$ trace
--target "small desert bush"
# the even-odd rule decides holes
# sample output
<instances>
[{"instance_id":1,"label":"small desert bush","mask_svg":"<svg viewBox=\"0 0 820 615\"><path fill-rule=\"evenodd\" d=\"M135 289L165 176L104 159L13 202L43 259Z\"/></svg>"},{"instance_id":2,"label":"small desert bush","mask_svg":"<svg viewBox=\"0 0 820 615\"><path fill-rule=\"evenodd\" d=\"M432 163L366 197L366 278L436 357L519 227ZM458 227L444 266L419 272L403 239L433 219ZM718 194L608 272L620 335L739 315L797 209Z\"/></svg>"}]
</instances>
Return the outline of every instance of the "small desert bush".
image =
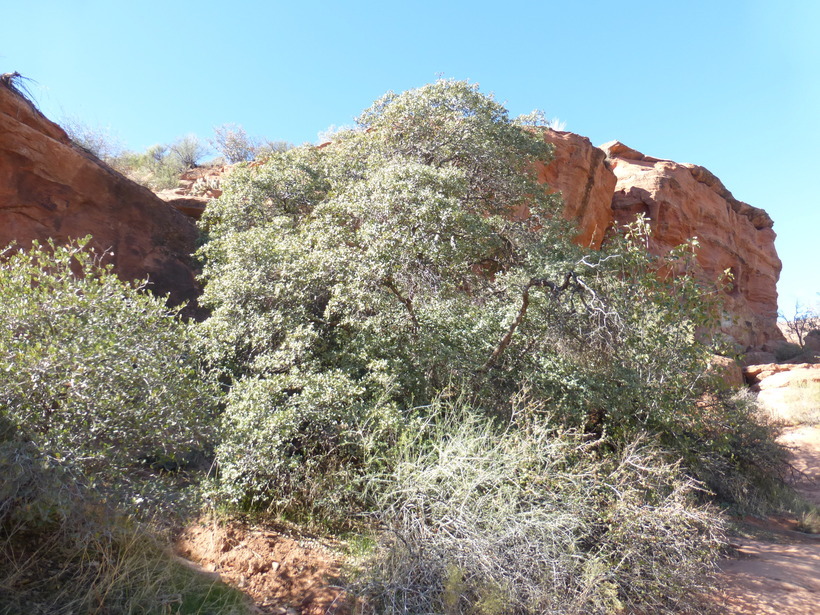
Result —
<instances>
[{"instance_id":1,"label":"small desert bush","mask_svg":"<svg viewBox=\"0 0 820 615\"><path fill-rule=\"evenodd\" d=\"M0 613L18 613L58 615L76 613L156 613L241 614L247 612L243 596L238 592L193 571L176 561L166 548L143 527L115 511L96 494L85 477L77 469L41 452L11 425L4 414L0 414L0 528Z\"/></svg>"},{"instance_id":2,"label":"small desert bush","mask_svg":"<svg viewBox=\"0 0 820 615\"><path fill-rule=\"evenodd\" d=\"M288 377L278 380L247 379L236 384L227 398L227 408L222 419L222 440L217 450L219 465L219 479L214 499L241 510L262 510L303 522L313 518L332 523L350 522L351 512L366 508L363 484L368 471L386 455L400 424L396 408L390 404L370 406L363 399L364 389L342 373L335 372L298 380L299 394L283 395L282 390L288 388L287 381L297 382Z\"/></svg>"},{"instance_id":3,"label":"small desert bush","mask_svg":"<svg viewBox=\"0 0 820 615\"><path fill-rule=\"evenodd\" d=\"M0 406L8 420L26 433L44 454L75 464L102 485L124 484L144 461L154 459L179 460L209 444L217 401L216 388L197 367L189 328L162 300L147 293L142 285L124 284L88 247L88 238L65 246L33 244L28 250L12 246L0 254Z\"/></svg>"},{"instance_id":4,"label":"small desert bush","mask_svg":"<svg viewBox=\"0 0 820 615\"><path fill-rule=\"evenodd\" d=\"M127 152L110 161L111 165L120 172L133 181L154 190L160 190L174 188L178 185L180 175L185 171L185 167L177 160L169 155L168 147L161 145L156 145L149 148L144 153Z\"/></svg>"},{"instance_id":5,"label":"small desert bush","mask_svg":"<svg viewBox=\"0 0 820 615\"><path fill-rule=\"evenodd\" d=\"M787 450L776 441L782 428L761 410L752 394L744 390L736 392L720 392L704 395L696 407L687 417L677 420L673 430L658 434L657 441L668 450L673 450L682 460L689 473L705 485L719 503L729 508L736 514L760 515L780 508L780 493L788 473ZM672 437L678 439L673 445L669 442Z\"/></svg>"},{"instance_id":6,"label":"small desert bush","mask_svg":"<svg viewBox=\"0 0 820 615\"><path fill-rule=\"evenodd\" d=\"M775 350L775 358L779 361L786 361L797 357L802 351L802 347L798 344L786 342L787 343L780 344Z\"/></svg>"},{"instance_id":7,"label":"small desert bush","mask_svg":"<svg viewBox=\"0 0 820 615\"><path fill-rule=\"evenodd\" d=\"M369 569L356 586L368 613L608 613L634 607L658 614L693 605L697 592L709 586L722 537L722 523L709 507L696 504L698 485L684 474L678 464L644 442L637 441L623 447L617 454L602 454L608 443L575 432L548 427L549 420L518 417L502 429L466 410L435 404L425 423L397 449L398 461L390 471L371 477L373 488L378 490L378 518L387 530Z\"/></svg>"}]
</instances>

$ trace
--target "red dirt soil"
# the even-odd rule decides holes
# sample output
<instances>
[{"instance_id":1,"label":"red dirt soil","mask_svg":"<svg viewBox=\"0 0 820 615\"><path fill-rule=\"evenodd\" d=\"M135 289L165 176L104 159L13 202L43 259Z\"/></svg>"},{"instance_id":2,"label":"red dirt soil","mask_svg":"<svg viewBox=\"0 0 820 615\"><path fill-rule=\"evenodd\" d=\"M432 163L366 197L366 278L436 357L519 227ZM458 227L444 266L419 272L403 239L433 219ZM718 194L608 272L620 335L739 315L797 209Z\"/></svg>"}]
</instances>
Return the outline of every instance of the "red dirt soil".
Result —
<instances>
[{"instance_id":1,"label":"red dirt soil","mask_svg":"<svg viewBox=\"0 0 820 615\"><path fill-rule=\"evenodd\" d=\"M330 545L313 538L292 534L280 527L258 527L234 521L227 525L202 521L186 528L176 542L176 551L183 557L198 564L205 571L217 573L221 579L241 589L254 600L256 613L268 615L306 615L343 614L348 612L343 590L335 584L340 573L338 550L334 553Z\"/></svg>"}]
</instances>

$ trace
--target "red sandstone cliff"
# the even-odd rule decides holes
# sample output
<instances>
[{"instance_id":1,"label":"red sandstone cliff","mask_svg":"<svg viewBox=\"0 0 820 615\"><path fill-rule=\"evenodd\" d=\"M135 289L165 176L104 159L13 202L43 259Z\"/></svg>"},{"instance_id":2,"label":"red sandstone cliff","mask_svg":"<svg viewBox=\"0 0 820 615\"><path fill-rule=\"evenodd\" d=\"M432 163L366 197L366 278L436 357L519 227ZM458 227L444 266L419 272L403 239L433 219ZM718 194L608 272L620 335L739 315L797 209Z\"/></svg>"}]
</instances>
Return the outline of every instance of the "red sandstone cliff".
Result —
<instances>
[{"instance_id":1,"label":"red sandstone cliff","mask_svg":"<svg viewBox=\"0 0 820 615\"><path fill-rule=\"evenodd\" d=\"M714 175L703 167L648 157L615 141L596 149L584 137L556 131L547 131L545 138L557 147L554 161L539 171L541 179L564 196L566 217L578 220L581 231L576 241L584 245L599 246L602 232L612 224L624 224L641 212L650 218L653 234L650 250L662 253L692 237L697 237L700 245L697 258L706 279L717 280L727 268L734 275L734 282L725 297L725 315L720 329L743 349L772 346L784 340L777 326L777 299L776 284L782 267L774 246L775 235L771 218L764 211L737 200Z\"/></svg>"},{"instance_id":2,"label":"red sandstone cliff","mask_svg":"<svg viewBox=\"0 0 820 615\"><path fill-rule=\"evenodd\" d=\"M193 222L145 188L129 180L71 142L66 133L6 84L0 82L0 247L14 241L24 246L35 239L42 242L51 237L61 242L91 234L94 248L112 252L108 259L123 280L149 277L151 289L160 294L170 293L170 300L177 304L196 297L198 292L190 256L195 247L197 231Z\"/></svg>"},{"instance_id":3,"label":"red sandstone cliff","mask_svg":"<svg viewBox=\"0 0 820 615\"><path fill-rule=\"evenodd\" d=\"M555 148L553 161L548 164L537 164L538 180L548 185L552 191L561 193L564 201L564 215L569 220L574 220L578 225L580 231L574 240L580 245L598 249L613 220L612 210L610 206L617 179L606 161L606 154L600 149L593 146L588 138L569 132L547 130L544 136L546 141L553 144Z\"/></svg>"}]
</instances>

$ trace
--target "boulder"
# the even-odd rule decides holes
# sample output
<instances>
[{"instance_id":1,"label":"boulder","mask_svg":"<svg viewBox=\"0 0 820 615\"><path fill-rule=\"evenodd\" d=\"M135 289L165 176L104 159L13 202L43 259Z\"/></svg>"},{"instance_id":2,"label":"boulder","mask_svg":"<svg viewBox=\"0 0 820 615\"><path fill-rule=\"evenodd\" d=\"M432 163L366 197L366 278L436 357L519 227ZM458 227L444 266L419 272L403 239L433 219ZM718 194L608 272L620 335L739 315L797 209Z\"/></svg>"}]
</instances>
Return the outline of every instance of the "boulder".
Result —
<instances>
[{"instance_id":1,"label":"boulder","mask_svg":"<svg viewBox=\"0 0 820 615\"><path fill-rule=\"evenodd\" d=\"M812 330L805 336L804 341L804 348L808 350L816 352L820 352L820 330Z\"/></svg>"},{"instance_id":2,"label":"boulder","mask_svg":"<svg viewBox=\"0 0 820 615\"><path fill-rule=\"evenodd\" d=\"M206 197L197 196L186 194L177 190L164 190L156 193L157 196L174 208L193 220L199 220L207 205L211 199Z\"/></svg>"},{"instance_id":3,"label":"boulder","mask_svg":"<svg viewBox=\"0 0 820 615\"><path fill-rule=\"evenodd\" d=\"M790 381L803 380L820 380L820 364L806 363L767 363L769 364L749 365L742 369L746 381L756 390L762 390L787 386Z\"/></svg>"},{"instance_id":4,"label":"boulder","mask_svg":"<svg viewBox=\"0 0 820 615\"><path fill-rule=\"evenodd\" d=\"M180 178L177 188L163 190L156 193L164 201L193 220L199 220L207 205L213 199L222 195L222 177L231 170L232 166L221 164L211 164L194 168L184 172Z\"/></svg>"},{"instance_id":5,"label":"boulder","mask_svg":"<svg viewBox=\"0 0 820 615\"><path fill-rule=\"evenodd\" d=\"M699 241L697 259L704 279L716 282L727 270L733 278L724 293L724 316L720 329L743 350L772 347L784 339L777 325L777 297L776 284L782 267L774 246L775 235L771 218L764 211L737 200L713 174L703 167L649 157L616 141L602 146L617 180L612 202L612 213L615 224L628 223L641 213L649 218L653 233L649 250L661 254L693 237Z\"/></svg>"},{"instance_id":6,"label":"boulder","mask_svg":"<svg viewBox=\"0 0 820 615\"><path fill-rule=\"evenodd\" d=\"M194 222L145 188L129 180L86 151L73 144L63 129L49 120L7 82L0 82L0 246L15 242L24 247L34 240L42 242L52 237L59 243L91 234L93 248L106 253L105 260L112 263L117 274L124 280L148 278L150 289L161 295L170 294L169 301L176 304L195 299L199 292L191 257L198 235Z\"/></svg>"},{"instance_id":7,"label":"boulder","mask_svg":"<svg viewBox=\"0 0 820 615\"><path fill-rule=\"evenodd\" d=\"M745 383L743 370L738 362L734 359L718 355L713 355L709 363L709 371L721 379L726 386L730 388L741 388Z\"/></svg>"}]
</instances>

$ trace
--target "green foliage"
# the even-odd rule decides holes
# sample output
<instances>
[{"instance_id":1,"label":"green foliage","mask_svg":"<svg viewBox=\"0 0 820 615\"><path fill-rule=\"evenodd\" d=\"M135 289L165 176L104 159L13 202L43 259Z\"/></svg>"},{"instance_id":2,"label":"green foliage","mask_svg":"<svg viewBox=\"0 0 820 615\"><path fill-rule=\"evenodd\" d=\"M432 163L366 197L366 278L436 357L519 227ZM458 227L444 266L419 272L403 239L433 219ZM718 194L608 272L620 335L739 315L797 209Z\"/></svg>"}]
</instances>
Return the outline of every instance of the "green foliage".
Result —
<instances>
[{"instance_id":1,"label":"green foliage","mask_svg":"<svg viewBox=\"0 0 820 615\"><path fill-rule=\"evenodd\" d=\"M105 159L109 164L132 180L153 190L171 189L177 187L181 174L187 170L196 167L209 150L195 135L187 135L169 145L157 144L150 147L143 153L126 151Z\"/></svg>"},{"instance_id":2,"label":"green foliage","mask_svg":"<svg viewBox=\"0 0 820 615\"><path fill-rule=\"evenodd\" d=\"M374 404L364 397L366 389L341 372L326 372L297 378L289 375L264 379L252 378L239 382L230 393L224 418L224 438L219 449L221 459L225 460L221 472L221 496L242 509L267 509L305 521L314 518L343 522L349 521L349 511L361 509L363 500L363 469L378 469L378 459L387 454L389 443L393 441L401 420L393 404ZM298 388L299 395L287 394Z\"/></svg>"},{"instance_id":3,"label":"green foliage","mask_svg":"<svg viewBox=\"0 0 820 615\"><path fill-rule=\"evenodd\" d=\"M101 266L84 239L66 246L32 244L28 252L9 246L0 259L0 513L0 613L246 613L243 595L190 571L172 559L165 548L133 518L144 511L145 481L155 490L160 478L140 467L147 458L177 460L212 438L216 391L195 367L189 329L158 299L136 287L119 281L109 267Z\"/></svg>"},{"instance_id":4,"label":"green foliage","mask_svg":"<svg viewBox=\"0 0 820 615\"><path fill-rule=\"evenodd\" d=\"M201 250L208 282L202 302L214 311L201 330L208 359L234 379L263 379L289 402L270 401L263 411L275 414L294 404L301 407L306 384L323 374L358 389L344 425L368 424L386 408L428 400L452 379L469 379L485 361L517 306L510 301L530 268L554 261L572 250L552 236L558 202L526 172L529 162L550 158L550 147L539 136L515 126L502 107L463 83L442 82L401 96L388 95L363 114L357 130L339 134L337 143L321 149L299 148L275 155L259 168L236 170L225 183L223 197L210 206L203 225L211 241ZM516 388L509 372L499 371L499 377L481 378L476 383L500 396ZM236 472L255 472L233 450L221 449L222 470L235 480ZM227 406L226 420L241 424L248 407L235 394ZM290 465L291 449L282 446L268 453L279 463ZM527 203L532 214L526 221L512 221L512 212ZM327 442L327 454L335 454L344 436L342 431Z\"/></svg>"},{"instance_id":5,"label":"green foliage","mask_svg":"<svg viewBox=\"0 0 820 615\"><path fill-rule=\"evenodd\" d=\"M91 126L74 117L66 117L60 123L74 144L93 154L134 181L154 190L170 189L177 186L180 174L189 169L195 167L210 151L196 135L186 135L167 145L157 144L140 153L125 150L114 135L108 129ZM256 149L261 152L273 151L284 146L276 141L255 144Z\"/></svg>"},{"instance_id":6,"label":"green foliage","mask_svg":"<svg viewBox=\"0 0 820 615\"><path fill-rule=\"evenodd\" d=\"M3 253L0 272L0 412L43 452L100 477L109 477L143 459L158 456L175 459L208 440L215 406L215 389L202 378L192 354L189 329L158 299L133 286L120 282L108 267L99 266L95 255L85 249L87 239L67 246L34 244L28 252L10 247Z\"/></svg>"},{"instance_id":7,"label":"green foliage","mask_svg":"<svg viewBox=\"0 0 820 615\"><path fill-rule=\"evenodd\" d=\"M150 147L144 153L126 152L110 161L111 165L130 179L153 190L160 190L173 188L178 185L180 174L187 170L176 157L170 155L168 146L158 144Z\"/></svg>"},{"instance_id":8,"label":"green foliage","mask_svg":"<svg viewBox=\"0 0 820 615\"><path fill-rule=\"evenodd\" d=\"M643 443L628 444L618 456L601 455L603 442L592 441L577 432L551 429L551 421L524 408L501 430L461 407L436 404L413 437L405 440L397 452L398 462L384 475L371 477L374 482L387 486L377 496L379 520L389 529L371 563L371 573L362 577L356 588L364 596L367 613L611 613L623 609L662 613L697 606L697 592L708 588L718 555L722 524L711 509L695 504L697 486L660 452Z\"/></svg>"},{"instance_id":9,"label":"green foliage","mask_svg":"<svg viewBox=\"0 0 820 615\"><path fill-rule=\"evenodd\" d=\"M233 388L225 414L226 443L218 451L224 493L233 503L274 508L297 501L316 514L350 514L340 503L370 506L354 479L379 464L391 464L383 453L404 435L412 408L467 389L471 406L491 417L508 418L509 399L526 387L530 400L548 406L557 422L606 439L614 454L645 433L688 462L685 468L717 489L722 479L752 488L782 459L769 443L772 431L758 426L750 412L737 409L727 394L718 395L707 413L700 403L705 392L716 385L706 376L710 346L702 341L719 310L711 290L695 283L694 241L659 258L647 254L648 223L638 220L600 252L584 252L568 240L573 234L560 214L560 201L535 180L533 162L550 160L551 148L542 137L537 116L512 121L503 107L465 82L440 81L402 94L388 93L360 116L356 128L335 133L333 143L322 148L302 147L274 155L262 165L237 169L225 182L223 195L207 209L202 223L209 240L201 250L206 286L202 301L213 313L200 329L203 354ZM742 442L757 442L746 457L732 447ZM301 488L321 484L321 502ZM257 452L244 451L241 441L260 442ZM730 500L743 490L720 489ZM345 474L327 473L327 468L344 468Z\"/></svg>"}]
</instances>

